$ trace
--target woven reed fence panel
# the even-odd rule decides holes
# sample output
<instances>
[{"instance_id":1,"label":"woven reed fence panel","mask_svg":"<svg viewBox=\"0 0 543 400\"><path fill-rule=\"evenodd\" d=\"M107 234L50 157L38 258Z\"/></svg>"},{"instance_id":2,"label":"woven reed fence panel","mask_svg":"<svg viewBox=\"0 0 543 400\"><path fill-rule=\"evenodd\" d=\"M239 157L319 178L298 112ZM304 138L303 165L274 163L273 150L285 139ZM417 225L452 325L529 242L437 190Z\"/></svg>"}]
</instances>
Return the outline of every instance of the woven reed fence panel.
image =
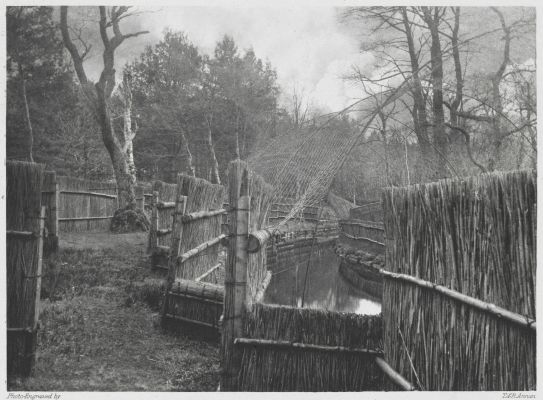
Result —
<instances>
[{"instance_id":1,"label":"woven reed fence panel","mask_svg":"<svg viewBox=\"0 0 543 400\"><path fill-rule=\"evenodd\" d=\"M244 391L350 391L379 390L382 386L382 374L375 364L373 355L342 352L325 352L317 350L281 349L263 346L243 346L242 363L239 380L239 390ZM382 349L382 323L381 316L370 316L311 309L303 309L281 306L258 304L254 305L252 312L248 313L245 325L245 333L247 338L279 340L308 344L372 349L378 351Z\"/></svg>"},{"instance_id":2,"label":"woven reed fence panel","mask_svg":"<svg viewBox=\"0 0 543 400\"><path fill-rule=\"evenodd\" d=\"M185 212L187 214L202 211L218 210L222 208L224 193L224 187L216 184L212 184L204 179L196 178L186 175L180 175L178 178L178 193L187 197ZM210 240L220 236L221 232L222 215L218 215L184 222L183 221L179 255L182 254ZM208 248L194 257L177 266L175 278L194 279L200 276L213 267L218 263L218 258L221 245L215 245ZM208 282L215 283L219 283L219 281L211 281L209 276ZM220 274L213 274L213 277L220 278Z\"/></svg>"},{"instance_id":3,"label":"woven reed fence panel","mask_svg":"<svg viewBox=\"0 0 543 400\"><path fill-rule=\"evenodd\" d=\"M7 338L7 361L8 375L29 375L33 365L37 337L36 332L39 309L39 298L41 253L39 248L41 196L44 169L44 165L24 162L7 161L6 166L6 228L8 232L6 247L6 305L8 331ZM31 232L32 236L10 233L10 231Z\"/></svg>"},{"instance_id":4,"label":"woven reed fence panel","mask_svg":"<svg viewBox=\"0 0 543 400\"><path fill-rule=\"evenodd\" d=\"M158 198L159 202L175 202L176 198L176 189L177 185L156 180L153 184L153 191L158 191ZM158 208L158 229L171 229L172 225L172 215L175 209L171 208ZM158 237L158 246L170 246L171 242L171 234L166 234Z\"/></svg>"},{"instance_id":5,"label":"woven reed fence panel","mask_svg":"<svg viewBox=\"0 0 543 400\"><path fill-rule=\"evenodd\" d=\"M489 174L464 180L447 180L425 185L388 189L383 194L387 242L386 257L388 270L409 275L444 286L464 294L535 319L536 227L536 172L514 172ZM410 381L421 385L425 390L534 390L536 382L536 344L535 331L506 321L411 283L386 278L384 282L383 313L385 326L384 347L387 362Z\"/></svg>"},{"instance_id":6,"label":"woven reed fence panel","mask_svg":"<svg viewBox=\"0 0 543 400\"><path fill-rule=\"evenodd\" d=\"M105 182L82 179L64 176L58 176L57 180L60 192L58 203L59 232L109 231L112 216L117 208L117 198L96 196L91 193L100 193L112 196L117 196L116 182Z\"/></svg>"}]
</instances>

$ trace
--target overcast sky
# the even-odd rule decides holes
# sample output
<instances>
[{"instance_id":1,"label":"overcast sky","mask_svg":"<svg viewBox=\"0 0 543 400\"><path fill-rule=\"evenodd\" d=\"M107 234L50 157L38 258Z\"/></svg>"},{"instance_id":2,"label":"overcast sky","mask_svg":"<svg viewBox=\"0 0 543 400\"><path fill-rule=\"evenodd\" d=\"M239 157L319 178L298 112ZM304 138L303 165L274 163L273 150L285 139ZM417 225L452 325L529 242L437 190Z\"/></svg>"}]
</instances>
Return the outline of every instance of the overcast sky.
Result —
<instances>
[{"instance_id":1,"label":"overcast sky","mask_svg":"<svg viewBox=\"0 0 543 400\"><path fill-rule=\"evenodd\" d=\"M308 97L312 98L315 106L330 110L337 110L352 102L353 98L360 95L357 90L343 80L342 76L350 70L353 64L370 66L372 59L371 55L359 53L359 41L353 33L347 31L345 25L339 22L336 9L329 7L309 8L240 8L196 7L136 7L142 14L126 20L122 28L124 33L140 30L151 31L148 35L138 37L126 42L118 49L116 63L118 72L126 61L137 57L147 44L154 44L162 38L163 31L167 28L184 31L192 42L199 47L201 52L212 54L216 44L224 34L232 35L240 50L252 47L259 58L269 60L278 73L278 80L285 96L292 92L294 85ZM94 55L86 64L92 78L97 78L101 69L101 44L96 42ZM96 27L89 21L89 30ZM72 9L74 21L76 10Z\"/></svg>"},{"instance_id":2,"label":"overcast sky","mask_svg":"<svg viewBox=\"0 0 543 400\"><path fill-rule=\"evenodd\" d=\"M360 32L360 24L347 26L340 18L341 8L327 7L260 7L256 8L183 6L177 7L166 6L140 7L132 9L142 13L123 20L121 27L124 33L148 29L149 34L125 41L116 53L116 69L121 72L124 63L137 57L146 45L158 43L166 28L185 32L190 40L203 52L211 55L217 42L226 34L232 35L240 50L252 47L259 58L269 60L278 73L278 81L283 91L283 104L295 85L323 111L337 111L352 103L362 95L360 88L356 88L341 78L352 71L353 64L370 74L374 60L372 55L359 51L360 43L363 39ZM81 20L81 15L90 12L95 14L87 15L88 34L94 34L93 56L86 64L90 76L97 79L102 67L101 51L102 47L98 37L96 19L97 6L89 9L72 7L70 12L71 24ZM496 16L482 8L463 8L462 26L468 36L500 26ZM470 68L483 68L486 62L490 71L498 66L501 53L501 39L498 32L494 37L486 37L479 45L478 66L471 63ZM506 18L513 18L519 9L506 11ZM511 51L517 52L520 46L516 43Z\"/></svg>"}]
</instances>

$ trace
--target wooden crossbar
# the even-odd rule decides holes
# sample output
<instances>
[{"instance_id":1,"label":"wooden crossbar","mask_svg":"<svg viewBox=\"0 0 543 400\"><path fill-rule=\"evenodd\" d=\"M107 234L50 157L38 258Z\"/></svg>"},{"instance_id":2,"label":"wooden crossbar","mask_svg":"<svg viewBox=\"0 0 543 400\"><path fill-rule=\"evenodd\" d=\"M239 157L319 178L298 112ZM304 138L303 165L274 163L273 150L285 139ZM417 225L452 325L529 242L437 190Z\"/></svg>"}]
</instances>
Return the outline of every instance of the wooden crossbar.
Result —
<instances>
[{"instance_id":1,"label":"wooden crossbar","mask_svg":"<svg viewBox=\"0 0 543 400\"><path fill-rule=\"evenodd\" d=\"M234 344L250 346L276 347L279 348L290 349L309 350L329 352L339 352L354 353L378 356L382 356L383 352L380 350L361 348L352 348L341 346L318 345L287 341L283 340L255 339L256 338L235 338Z\"/></svg>"},{"instance_id":2,"label":"wooden crossbar","mask_svg":"<svg viewBox=\"0 0 543 400\"><path fill-rule=\"evenodd\" d=\"M401 388L406 391L414 391L416 390L415 386L408 381L401 375L392 368L384 359L380 357L376 357L375 360L376 363L386 376L394 383Z\"/></svg>"},{"instance_id":3,"label":"wooden crossbar","mask_svg":"<svg viewBox=\"0 0 543 400\"><path fill-rule=\"evenodd\" d=\"M344 225L357 226L369 229L379 230L384 232L384 225L379 223L374 223L367 221L358 221L340 220L339 223L340 225Z\"/></svg>"},{"instance_id":4,"label":"wooden crossbar","mask_svg":"<svg viewBox=\"0 0 543 400\"><path fill-rule=\"evenodd\" d=\"M199 282L200 281L222 266L222 263L219 263L213 267L200 276L195 279L195 281Z\"/></svg>"},{"instance_id":5,"label":"wooden crossbar","mask_svg":"<svg viewBox=\"0 0 543 400\"><path fill-rule=\"evenodd\" d=\"M346 233L342 231L341 234L347 238L349 239L356 240L360 240L372 243L380 246L385 247L385 244L381 242L376 241L372 239L360 236L354 236Z\"/></svg>"},{"instance_id":6,"label":"wooden crossbar","mask_svg":"<svg viewBox=\"0 0 543 400\"><path fill-rule=\"evenodd\" d=\"M115 195L108 194L95 192L79 191L65 190L61 190L60 193L70 194L81 195L85 195L97 197L101 197L115 199L118 197Z\"/></svg>"},{"instance_id":7,"label":"wooden crossbar","mask_svg":"<svg viewBox=\"0 0 543 400\"><path fill-rule=\"evenodd\" d=\"M220 210L203 211L195 212L181 215L181 221L185 223L205 218L213 217L214 216L226 214L226 209L218 209Z\"/></svg>"},{"instance_id":8,"label":"wooden crossbar","mask_svg":"<svg viewBox=\"0 0 543 400\"><path fill-rule=\"evenodd\" d=\"M169 290L168 295L176 297L192 299L197 301L202 302L218 305L223 305L223 301L216 300L204 297L205 296L198 296L194 294L189 294L182 292L170 291Z\"/></svg>"},{"instance_id":9,"label":"wooden crossbar","mask_svg":"<svg viewBox=\"0 0 543 400\"><path fill-rule=\"evenodd\" d=\"M227 238L226 234L222 234L217 237L210 240L201 244L195 248L192 249L177 257L178 263L182 263L202 252L211 246L218 245L222 240Z\"/></svg>"},{"instance_id":10,"label":"wooden crossbar","mask_svg":"<svg viewBox=\"0 0 543 400\"><path fill-rule=\"evenodd\" d=\"M168 314L164 314L164 317L192 324L199 325L211 328L218 328L218 324L213 324L201 321L199 321L180 316L167 313Z\"/></svg>"},{"instance_id":11,"label":"wooden crossbar","mask_svg":"<svg viewBox=\"0 0 543 400\"><path fill-rule=\"evenodd\" d=\"M62 218L58 218L59 221L68 221L87 220L94 220L109 219L114 217L112 216L99 216L97 217L72 217Z\"/></svg>"},{"instance_id":12,"label":"wooden crossbar","mask_svg":"<svg viewBox=\"0 0 543 400\"><path fill-rule=\"evenodd\" d=\"M157 206L158 209L162 209L175 208L175 202L158 202L156 206Z\"/></svg>"},{"instance_id":13,"label":"wooden crossbar","mask_svg":"<svg viewBox=\"0 0 543 400\"><path fill-rule=\"evenodd\" d=\"M34 232L28 231L21 231L11 230L7 230L6 233L9 236L13 236L28 237L30 238L35 237L39 237L39 234L35 234Z\"/></svg>"},{"instance_id":14,"label":"wooden crossbar","mask_svg":"<svg viewBox=\"0 0 543 400\"><path fill-rule=\"evenodd\" d=\"M427 281L421 279L410 275L390 272L380 268L380 273L386 278L396 280L400 280L406 282L435 291L460 302L471 306L480 310L491 314L497 317L502 318L519 325L530 329L536 332L536 321L533 319L528 317L505 309L495 305L461 293L443 286Z\"/></svg>"}]
</instances>

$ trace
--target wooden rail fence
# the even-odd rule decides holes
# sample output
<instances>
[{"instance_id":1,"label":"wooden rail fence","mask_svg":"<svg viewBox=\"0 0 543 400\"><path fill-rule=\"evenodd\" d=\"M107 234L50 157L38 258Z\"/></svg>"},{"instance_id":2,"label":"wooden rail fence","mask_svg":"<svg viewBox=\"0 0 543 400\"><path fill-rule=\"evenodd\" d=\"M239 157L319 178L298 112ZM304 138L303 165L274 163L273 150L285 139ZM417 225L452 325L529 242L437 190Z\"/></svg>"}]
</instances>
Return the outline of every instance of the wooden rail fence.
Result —
<instances>
[{"instance_id":1,"label":"wooden rail fence","mask_svg":"<svg viewBox=\"0 0 543 400\"><path fill-rule=\"evenodd\" d=\"M63 176L57 176L55 172L45 171L44 182L42 193L42 202L46 209L46 221L45 225L47 234L45 240L45 249L46 253L55 251L58 246L58 239L61 233L89 231L105 231L109 229L111 220L115 211L118 207L116 182L95 181ZM144 199L149 197L144 193L148 185L141 184L136 187L136 194L137 206L143 210L148 208Z\"/></svg>"}]
</instances>

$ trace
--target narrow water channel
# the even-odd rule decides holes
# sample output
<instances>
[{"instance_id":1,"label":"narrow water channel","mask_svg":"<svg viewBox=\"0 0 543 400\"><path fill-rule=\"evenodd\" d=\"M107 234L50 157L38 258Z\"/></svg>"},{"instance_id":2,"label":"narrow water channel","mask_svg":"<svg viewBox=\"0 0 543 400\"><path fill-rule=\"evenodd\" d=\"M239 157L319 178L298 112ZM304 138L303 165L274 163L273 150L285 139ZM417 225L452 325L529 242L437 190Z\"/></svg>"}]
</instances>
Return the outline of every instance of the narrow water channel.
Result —
<instances>
[{"instance_id":1,"label":"narrow water channel","mask_svg":"<svg viewBox=\"0 0 543 400\"><path fill-rule=\"evenodd\" d=\"M322 309L341 312L351 312L361 314L373 315L381 312L381 306L380 299L358 289L345 280L339 272L340 259L330 246L320 250L319 256L313 255L310 260L306 260L296 263L283 262L274 268L272 279L265 293L264 302L271 304L277 304L301 307Z\"/></svg>"}]
</instances>

